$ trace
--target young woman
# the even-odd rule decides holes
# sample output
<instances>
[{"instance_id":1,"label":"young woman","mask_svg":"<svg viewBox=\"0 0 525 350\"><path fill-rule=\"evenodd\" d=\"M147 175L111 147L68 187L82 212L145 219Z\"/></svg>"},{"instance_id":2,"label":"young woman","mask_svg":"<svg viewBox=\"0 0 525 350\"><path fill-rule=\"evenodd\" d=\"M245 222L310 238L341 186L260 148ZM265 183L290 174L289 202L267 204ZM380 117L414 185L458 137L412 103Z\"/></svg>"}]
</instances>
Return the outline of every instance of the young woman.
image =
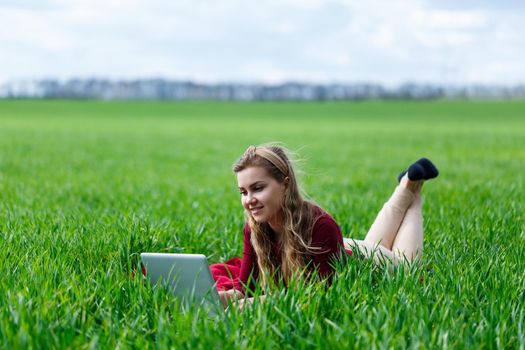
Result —
<instances>
[{"instance_id":1,"label":"young woman","mask_svg":"<svg viewBox=\"0 0 525 350\"><path fill-rule=\"evenodd\" d=\"M316 269L319 276L331 279L333 271L330 261L345 252L352 254L352 249L358 249L367 256L372 256L378 262L386 258L392 263L411 262L421 257L423 246L423 224L420 193L424 181L436 177L439 170L426 158L419 159L398 177L399 184L379 213L364 240L355 240L343 237L340 228L332 217L322 209L304 198L298 185L293 166L287 151L281 146L250 146L232 168L236 175L246 219L244 230L244 244L242 261L238 259L211 266L221 298L225 305L234 300L244 301L244 293L254 288L256 282L265 288L272 280L281 279L285 284L298 272Z\"/></svg>"}]
</instances>

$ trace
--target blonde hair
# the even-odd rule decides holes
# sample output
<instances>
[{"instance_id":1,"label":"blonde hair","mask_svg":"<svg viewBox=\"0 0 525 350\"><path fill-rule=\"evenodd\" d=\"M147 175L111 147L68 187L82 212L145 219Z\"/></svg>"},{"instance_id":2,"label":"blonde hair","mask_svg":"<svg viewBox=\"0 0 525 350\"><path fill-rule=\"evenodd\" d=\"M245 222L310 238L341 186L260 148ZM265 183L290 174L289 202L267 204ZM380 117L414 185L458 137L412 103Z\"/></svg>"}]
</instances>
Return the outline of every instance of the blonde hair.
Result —
<instances>
[{"instance_id":1,"label":"blonde hair","mask_svg":"<svg viewBox=\"0 0 525 350\"><path fill-rule=\"evenodd\" d=\"M307 256L317 249L310 246L312 238L312 231L316 218L315 204L305 199L297 181L292 160L287 149L279 145L272 144L259 146L250 146L233 166L233 171L237 173L247 168L256 166L264 168L277 182L282 183L289 178L281 205L283 216L283 231L280 235L280 240L282 256L282 261L278 261L276 257L272 256L272 242L269 237L271 229L267 223L257 223L251 215L247 210L245 214L251 231L251 242L257 256L257 261L260 273L260 281L261 287L269 286L268 282L279 273L285 284L291 280L292 276L303 271L307 261ZM277 269L280 263L280 271Z\"/></svg>"}]
</instances>

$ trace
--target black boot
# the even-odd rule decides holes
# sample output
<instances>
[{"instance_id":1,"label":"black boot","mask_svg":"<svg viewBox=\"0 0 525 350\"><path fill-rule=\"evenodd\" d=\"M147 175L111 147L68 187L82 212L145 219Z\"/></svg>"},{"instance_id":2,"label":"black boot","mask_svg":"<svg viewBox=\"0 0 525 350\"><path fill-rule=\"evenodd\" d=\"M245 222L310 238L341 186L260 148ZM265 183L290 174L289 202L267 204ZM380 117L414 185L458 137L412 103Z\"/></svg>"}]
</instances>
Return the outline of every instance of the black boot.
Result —
<instances>
[{"instance_id":1,"label":"black boot","mask_svg":"<svg viewBox=\"0 0 525 350\"><path fill-rule=\"evenodd\" d=\"M410 166L408 169L408 178L413 181L422 180L427 180L432 179L437 177L439 173L438 169L435 166L429 159L425 158L421 158Z\"/></svg>"}]
</instances>

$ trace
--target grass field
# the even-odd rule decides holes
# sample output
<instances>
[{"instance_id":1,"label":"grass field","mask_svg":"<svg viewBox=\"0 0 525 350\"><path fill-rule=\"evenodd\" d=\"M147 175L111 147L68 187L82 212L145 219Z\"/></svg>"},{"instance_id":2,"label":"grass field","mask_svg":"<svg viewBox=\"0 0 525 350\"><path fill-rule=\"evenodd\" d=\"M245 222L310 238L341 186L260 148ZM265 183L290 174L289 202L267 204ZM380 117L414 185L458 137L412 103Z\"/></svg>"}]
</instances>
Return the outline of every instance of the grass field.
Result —
<instances>
[{"instance_id":1,"label":"grass field","mask_svg":"<svg viewBox=\"0 0 525 350\"><path fill-rule=\"evenodd\" d=\"M46 101L0 101L0 338L0 348L189 348L195 349L306 348L525 348L525 231L524 226L525 102L372 102L350 103L179 103ZM231 165L250 144L281 140L301 155L302 181L308 194L336 219L346 237L363 238L376 214L395 186L397 174L421 155L433 159L440 169L440 177L424 186L425 258L422 268L390 273L374 268L369 262L352 259L338 269L338 277L328 290L315 284L274 293L264 302L242 312L231 311L215 322L197 312L181 315L176 302L164 288L151 288L141 277L130 278L142 251L204 253L213 264L241 254L243 215Z\"/></svg>"}]
</instances>

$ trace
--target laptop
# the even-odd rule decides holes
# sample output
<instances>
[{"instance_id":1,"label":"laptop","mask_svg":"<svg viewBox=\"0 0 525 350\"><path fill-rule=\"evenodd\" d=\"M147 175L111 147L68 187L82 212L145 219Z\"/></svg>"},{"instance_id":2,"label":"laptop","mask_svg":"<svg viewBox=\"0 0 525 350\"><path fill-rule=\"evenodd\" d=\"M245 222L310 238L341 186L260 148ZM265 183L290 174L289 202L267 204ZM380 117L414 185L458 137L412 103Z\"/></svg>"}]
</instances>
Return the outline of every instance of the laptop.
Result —
<instances>
[{"instance_id":1,"label":"laptop","mask_svg":"<svg viewBox=\"0 0 525 350\"><path fill-rule=\"evenodd\" d=\"M146 271L146 275L150 282L154 285L161 283L165 286L180 300L183 311L196 307L202 308L212 317L217 316L224 310L211 273L208 262L205 256L201 254L180 254L158 253L141 253L141 259Z\"/></svg>"}]
</instances>

